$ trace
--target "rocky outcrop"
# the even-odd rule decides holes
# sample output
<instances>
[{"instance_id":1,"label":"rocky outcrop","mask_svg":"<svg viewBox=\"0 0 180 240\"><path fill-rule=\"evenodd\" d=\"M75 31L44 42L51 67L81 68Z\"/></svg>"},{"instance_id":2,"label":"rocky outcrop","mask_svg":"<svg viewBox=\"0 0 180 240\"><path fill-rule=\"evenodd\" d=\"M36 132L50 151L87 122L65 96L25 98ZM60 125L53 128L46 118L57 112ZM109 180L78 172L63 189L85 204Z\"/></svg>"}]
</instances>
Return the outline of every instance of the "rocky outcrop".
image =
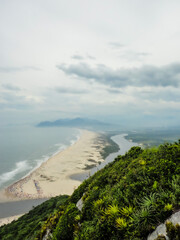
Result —
<instances>
[{"instance_id":1,"label":"rocky outcrop","mask_svg":"<svg viewBox=\"0 0 180 240\"><path fill-rule=\"evenodd\" d=\"M154 232L153 232L148 236L147 240L155 240L158 236L159 235L164 235L167 240L169 239L166 234L166 227L165 223L167 222L168 221L172 222L174 225L178 223L179 225L180 223L180 211L177 212L173 214L172 214L170 218L166 220L164 224L159 225Z\"/></svg>"}]
</instances>

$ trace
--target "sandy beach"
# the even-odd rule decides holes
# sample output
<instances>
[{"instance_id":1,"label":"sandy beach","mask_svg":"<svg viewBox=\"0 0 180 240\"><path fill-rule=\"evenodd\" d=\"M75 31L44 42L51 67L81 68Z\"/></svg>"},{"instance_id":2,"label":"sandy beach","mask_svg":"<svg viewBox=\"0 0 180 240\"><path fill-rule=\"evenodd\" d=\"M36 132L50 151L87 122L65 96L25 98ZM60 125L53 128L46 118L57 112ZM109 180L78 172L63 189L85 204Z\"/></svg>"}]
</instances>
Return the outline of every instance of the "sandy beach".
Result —
<instances>
[{"instance_id":1,"label":"sandy beach","mask_svg":"<svg viewBox=\"0 0 180 240\"><path fill-rule=\"evenodd\" d=\"M25 201L44 201L42 197L47 198L58 195L63 194L71 194L81 183L83 179L79 180L79 175L84 175L86 176L93 173L90 171L97 168L89 169L91 167L99 162L103 162L101 165L98 165L98 169L114 159L118 155L125 154L132 146L136 146L137 144L129 141L124 138L125 134L118 135L111 138L121 147L119 151L120 152L112 153L104 161L100 153L102 149L106 143L101 134L98 134L94 132L83 130L80 139L74 144L63 151L52 157L46 162L41 165L38 169L34 170L31 174L15 183L11 185L7 188L0 192L0 204L6 204L6 206L3 205L0 210L4 209L5 214L1 216L0 221L0 225L9 223L20 216L24 213L29 211L26 206L22 209L24 205L28 205L28 207L35 206L35 203L25 204L23 200L28 199ZM10 205L13 210L19 208L19 202L20 204L20 212L16 211L10 213L8 203L12 203ZM77 178L74 176L78 176Z\"/></svg>"},{"instance_id":2,"label":"sandy beach","mask_svg":"<svg viewBox=\"0 0 180 240\"><path fill-rule=\"evenodd\" d=\"M32 199L43 198L47 198L58 195L63 194L70 194L80 185L81 181L74 180L69 177L73 174L84 172L87 167L93 164L104 161L103 160L100 152L103 146L99 134L85 130L83 130L80 139L71 146L59 153L52 157L42 164L39 168L35 170L29 175L6 188L1 195L1 200L5 201L12 200Z\"/></svg>"},{"instance_id":3,"label":"sandy beach","mask_svg":"<svg viewBox=\"0 0 180 240\"><path fill-rule=\"evenodd\" d=\"M24 214L22 214L20 215L13 216L6 218L0 218L0 227L6 224L8 224L15 220L16 220Z\"/></svg>"}]
</instances>

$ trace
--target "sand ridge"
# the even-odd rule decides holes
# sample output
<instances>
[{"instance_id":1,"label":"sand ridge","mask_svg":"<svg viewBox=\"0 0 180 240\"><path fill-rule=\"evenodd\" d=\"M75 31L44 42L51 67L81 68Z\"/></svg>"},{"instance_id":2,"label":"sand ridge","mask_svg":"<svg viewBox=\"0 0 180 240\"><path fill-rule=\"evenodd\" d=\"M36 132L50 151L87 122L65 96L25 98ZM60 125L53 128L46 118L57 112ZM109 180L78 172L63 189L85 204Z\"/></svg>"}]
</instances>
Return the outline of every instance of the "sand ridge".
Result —
<instances>
[{"instance_id":1,"label":"sand ridge","mask_svg":"<svg viewBox=\"0 0 180 240\"><path fill-rule=\"evenodd\" d=\"M99 139L99 134L97 133L85 130L82 130L81 135L78 141L71 146L61 152L50 158L39 167L38 169L34 170L31 174L6 188L5 191L7 197L13 199L21 199L40 198L56 196L62 194L72 194L75 188L79 186L81 182L76 180L72 180L69 176L77 173L84 172L87 166L92 164L92 160L95 163L102 162L103 160L100 152L103 148L102 143Z\"/></svg>"}]
</instances>

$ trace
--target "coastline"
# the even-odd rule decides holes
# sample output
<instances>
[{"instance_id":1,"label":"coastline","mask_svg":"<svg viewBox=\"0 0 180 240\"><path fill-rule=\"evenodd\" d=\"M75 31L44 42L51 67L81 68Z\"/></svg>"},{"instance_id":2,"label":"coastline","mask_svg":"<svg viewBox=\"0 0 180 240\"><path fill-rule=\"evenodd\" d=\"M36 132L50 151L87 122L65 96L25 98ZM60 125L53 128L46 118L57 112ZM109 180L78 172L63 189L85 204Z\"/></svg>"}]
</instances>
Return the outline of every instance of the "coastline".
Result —
<instances>
[{"instance_id":1,"label":"coastline","mask_svg":"<svg viewBox=\"0 0 180 240\"><path fill-rule=\"evenodd\" d=\"M113 135L111 138L120 148L118 152L111 153L104 159L102 156L102 150L104 150L104 146L108 146L108 144L102 136L102 134L85 130L81 130L81 136L77 141L64 150L51 157L38 168L34 169L31 173L8 187L0 192L0 204L11 202L12 208L17 207L13 204L19 203L22 207L25 201L30 201L27 210L21 208L20 212L6 214L7 217L0 216L0 226L7 224L23 215L25 213L35 205L33 201L44 201L51 197L64 194L72 194L75 189L81 184L83 180L87 178L110 162L113 161L116 156L124 154L133 146L139 145L128 140L124 137L128 134ZM30 190L33 194L29 194Z\"/></svg>"},{"instance_id":2,"label":"coastline","mask_svg":"<svg viewBox=\"0 0 180 240\"><path fill-rule=\"evenodd\" d=\"M100 134L95 132L91 132L86 130L81 130L81 135L79 139L73 144L64 150L51 157L39 167L33 171L28 175L16 182L1 191L0 196L0 202L15 201L27 199L31 199L48 198L62 194L66 194L70 195L81 183L81 181L71 179L70 176L77 173L86 172L87 166L91 167L93 158L93 165L104 161L100 153L103 147L102 142L98 140Z\"/></svg>"},{"instance_id":3,"label":"coastline","mask_svg":"<svg viewBox=\"0 0 180 240\"><path fill-rule=\"evenodd\" d=\"M73 174L69 177L74 180L78 180L82 182L84 180L88 178L98 171L99 170L103 168L109 163L113 161L118 155L124 155L131 147L135 146L139 146L139 144L135 142L127 140L126 137L129 134L120 134L116 135L113 135L111 138L112 141L116 143L119 147L119 151L111 153L104 159L104 161L99 164L99 165L92 168L85 172L81 172L74 174Z\"/></svg>"},{"instance_id":4,"label":"coastline","mask_svg":"<svg viewBox=\"0 0 180 240\"><path fill-rule=\"evenodd\" d=\"M29 199L27 200L13 201L1 202L0 205L0 226L14 220L14 218L19 217L27 213L35 207L44 202L48 200L49 199Z\"/></svg>"},{"instance_id":5,"label":"coastline","mask_svg":"<svg viewBox=\"0 0 180 240\"><path fill-rule=\"evenodd\" d=\"M24 214L19 214L21 215L12 216L5 218L0 218L0 227L7 224L12 223L10 222L15 221L23 215Z\"/></svg>"}]
</instances>

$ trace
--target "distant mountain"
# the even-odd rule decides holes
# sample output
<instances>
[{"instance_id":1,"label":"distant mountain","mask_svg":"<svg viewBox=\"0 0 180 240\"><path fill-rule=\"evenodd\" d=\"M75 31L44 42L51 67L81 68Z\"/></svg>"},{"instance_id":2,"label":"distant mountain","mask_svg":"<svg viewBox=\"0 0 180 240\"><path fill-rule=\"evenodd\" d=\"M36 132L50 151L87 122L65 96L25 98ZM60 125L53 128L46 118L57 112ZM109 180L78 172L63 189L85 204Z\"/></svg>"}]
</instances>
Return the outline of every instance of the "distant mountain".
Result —
<instances>
[{"instance_id":1,"label":"distant mountain","mask_svg":"<svg viewBox=\"0 0 180 240\"><path fill-rule=\"evenodd\" d=\"M39 127L58 127L62 126L73 127L91 127L104 126L108 126L111 124L106 123L91 119L81 118L75 118L73 119L59 119L55 121L45 121L41 122L36 126Z\"/></svg>"}]
</instances>

